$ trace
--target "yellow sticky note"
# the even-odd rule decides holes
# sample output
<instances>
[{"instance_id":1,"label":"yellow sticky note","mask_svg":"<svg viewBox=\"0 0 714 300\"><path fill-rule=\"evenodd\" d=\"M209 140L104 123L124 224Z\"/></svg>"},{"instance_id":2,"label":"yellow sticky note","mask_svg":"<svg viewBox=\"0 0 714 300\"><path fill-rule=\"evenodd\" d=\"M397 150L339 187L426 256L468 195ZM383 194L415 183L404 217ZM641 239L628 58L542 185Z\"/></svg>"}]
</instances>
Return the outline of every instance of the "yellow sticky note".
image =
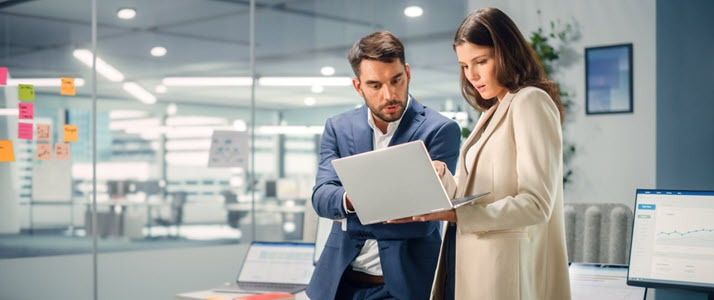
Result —
<instances>
[{"instance_id":1,"label":"yellow sticky note","mask_svg":"<svg viewBox=\"0 0 714 300\"><path fill-rule=\"evenodd\" d=\"M51 128L49 124L37 124L36 126L36 130L37 140L40 141L50 141L51 139Z\"/></svg>"},{"instance_id":2,"label":"yellow sticky note","mask_svg":"<svg viewBox=\"0 0 714 300\"><path fill-rule=\"evenodd\" d=\"M55 159L60 160L67 160L70 158L69 145L68 143L56 143L55 146Z\"/></svg>"},{"instance_id":3,"label":"yellow sticky note","mask_svg":"<svg viewBox=\"0 0 714 300\"><path fill-rule=\"evenodd\" d=\"M0 140L0 162L13 162L15 161L13 148L12 141L10 140Z\"/></svg>"},{"instance_id":4,"label":"yellow sticky note","mask_svg":"<svg viewBox=\"0 0 714 300\"><path fill-rule=\"evenodd\" d=\"M51 144L41 143L37 143L36 152L36 156L38 160L51 160L52 152Z\"/></svg>"},{"instance_id":5,"label":"yellow sticky note","mask_svg":"<svg viewBox=\"0 0 714 300\"><path fill-rule=\"evenodd\" d=\"M23 84L19 84L18 87L18 99L22 101L31 101L35 100L34 86L33 85Z\"/></svg>"},{"instance_id":6,"label":"yellow sticky note","mask_svg":"<svg viewBox=\"0 0 714 300\"><path fill-rule=\"evenodd\" d=\"M74 78L68 77L62 77L61 80L61 89L60 94L63 95L67 95L72 96L76 95L76 91L74 82Z\"/></svg>"},{"instance_id":7,"label":"yellow sticky note","mask_svg":"<svg viewBox=\"0 0 714 300\"><path fill-rule=\"evenodd\" d=\"M78 137L77 126L71 125L64 125L64 142L74 142L78 140Z\"/></svg>"}]
</instances>

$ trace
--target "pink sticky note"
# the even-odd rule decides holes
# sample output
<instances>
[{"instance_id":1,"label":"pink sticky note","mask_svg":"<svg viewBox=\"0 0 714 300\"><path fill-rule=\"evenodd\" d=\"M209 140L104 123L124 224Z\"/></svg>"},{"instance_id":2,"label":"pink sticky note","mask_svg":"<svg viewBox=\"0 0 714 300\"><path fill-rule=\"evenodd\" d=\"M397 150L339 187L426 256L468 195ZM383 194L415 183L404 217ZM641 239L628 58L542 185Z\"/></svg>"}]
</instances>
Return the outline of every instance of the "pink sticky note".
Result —
<instances>
[{"instance_id":1,"label":"pink sticky note","mask_svg":"<svg viewBox=\"0 0 714 300\"><path fill-rule=\"evenodd\" d=\"M34 117L34 105L33 103L21 102L22 103L18 103L19 113L19 119L33 119Z\"/></svg>"},{"instance_id":2,"label":"pink sticky note","mask_svg":"<svg viewBox=\"0 0 714 300\"><path fill-rule=\"evenodd\" d=\"M3 67L0 67L0 85L6 85L7 81L7 68Z\"/></svg>"},{"instance_id":3,"label":"pink sticky note","mask_svg":"<svg viewBox=\"0 0 714 300\"><path fill-rule=\"evenodd\" d=\"M19 139L23 139L32 140L33 138L33 124L29 123L18 123L18 137Z\"/></svg>"}]
</instances>

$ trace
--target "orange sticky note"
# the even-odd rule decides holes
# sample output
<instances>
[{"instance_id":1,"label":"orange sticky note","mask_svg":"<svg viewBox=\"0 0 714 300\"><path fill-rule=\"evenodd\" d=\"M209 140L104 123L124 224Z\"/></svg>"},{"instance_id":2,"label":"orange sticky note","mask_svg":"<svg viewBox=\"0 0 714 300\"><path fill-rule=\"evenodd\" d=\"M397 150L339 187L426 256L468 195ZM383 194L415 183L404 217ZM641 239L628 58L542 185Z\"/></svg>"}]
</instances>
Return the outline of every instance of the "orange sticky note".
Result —
<instances>
[{"instance_id":1,"label":"orange sticky note","mask_svg":"<svg viewBox=\"0 0 714 300\"><path fill-rule=\"evenodd\" d=\"M60 160L67 160L70 158L69 145L68 143L56 143L55 146L55 159Z\"/></svg>"},{"instance_id":2,"label":"orange sticky note","mask_svg":"<svg viewBox=\"0 0 714 300\"><path fill-rule=\"evenodd\" d=\"M78 137L77 126L71 125L64 125L64 142L74 142L78 140Z\"/></svg>"},{"instance_id":3,"label":"orange sticky note","mask_svg":"<svg viewBox=\"0 0 714 300\"><path fill-rule=\"evenodd\" d=\"M74 82L74 78L68 77L62 77L61 80L61 89L60 94L63 95L68 95L72 96L76 95L76 91Z\"/></svg>"},{"instance_id":4,"label":"orange sticky note","mask_svg":"<svg viewBox=\"0 0 714 300\"><path fill-rule=\"evenodd\" d=\"M6 85L7 81L7 68L5 67L0 67L0 85Z\"/></svg>"},{"instance_id":5,"label":"orange sticky note","mask_svg":"<svg viewBox=\"0 0 714 300\"><path fill-rule=\"evenodd\" d=\"M10 140L0 140L0 162L13 162L15 161L13 148L12 141Z\"/></svg>"},{"instance_id":6,"label":"orange sticky note","mask_svg":"<svg viewBox=\"0 0 714 300\"><path fill-rule=\"evenodd\" d=\"M19 115L18 119L33 119L34 117L34 104L32 103L26 103L20 102L19 104L18 102Z\"/></svg>"},{"instance_id":7,"label":"orange sticky note","mask_svg":"<svg viewBox=\"0 0 714 300\"><path fill-rule=\"evenodd\" d=\"M40 141L50 141L51 139L51 128L49 124L37 124L36 126L37 140Z\"/></svg>"},{"instance_id":8,"label":"orange sticky note","mask_svg":"<svg viewBox=\"0 0 714 300\"><path fill-rule=\"evenodd\" d=\"M33 124L29 123L18 123L18 137L19 139L23 139L32 140L33 136Z\"/></svg>"},{"instance_id":9,"label":"orange sticky note","mask_svg":"<svg viewBox=\"0 0 714 300\"><path fill-rule=\"evenodd\" d=\"M23 84L18 84L18 99L21 101L31 101L35 100L34 86L33 85Z\"/></svg>"},{"instance_id":10,"label":"orange sticky note","mask_svg":"<svg viewBox=\"0 0 714 300\"><path fill-rule=\"evenodd\" d=\"M50 144L42 143L37 143L36 152L36 156L38 160L51 160L52 152L51 146Z\"/></svg>"}]
</instances>

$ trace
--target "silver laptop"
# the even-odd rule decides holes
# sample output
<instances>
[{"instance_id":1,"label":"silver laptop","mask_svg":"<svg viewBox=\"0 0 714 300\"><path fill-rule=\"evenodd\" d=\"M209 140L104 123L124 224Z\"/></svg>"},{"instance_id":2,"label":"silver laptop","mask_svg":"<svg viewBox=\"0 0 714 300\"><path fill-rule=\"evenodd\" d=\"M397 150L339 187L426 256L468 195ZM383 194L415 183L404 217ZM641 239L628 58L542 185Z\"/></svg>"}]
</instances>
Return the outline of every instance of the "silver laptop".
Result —
<instances>
[{"instance_id":1,"label":"silver laptop","mask_svg":"<svg viewBox=\"0 0 714 300\"><path fill-rule=\"evenodd\" d=\"M314 270L313 261L314 243L282 242L258 242L254 241L250 245L242 266L235 282L213 289L217 292L251 293L268 292L296 293L304 290L307 286Z\"/></svg>"},{"instance_id":2,"label":"silver laptop","mask_svg":"<svg viewBox=\"0 0 714 300\"><path fill-rule=\"evenodd\" d=\"M422 140L418 140L378 150L333 160L332 164L340 179L354 207L361 224L372 224L400 218L452 209L475 200L488 194L488 192L450 200L432 164L431 159Z\"/></svg>"}]
</instances>

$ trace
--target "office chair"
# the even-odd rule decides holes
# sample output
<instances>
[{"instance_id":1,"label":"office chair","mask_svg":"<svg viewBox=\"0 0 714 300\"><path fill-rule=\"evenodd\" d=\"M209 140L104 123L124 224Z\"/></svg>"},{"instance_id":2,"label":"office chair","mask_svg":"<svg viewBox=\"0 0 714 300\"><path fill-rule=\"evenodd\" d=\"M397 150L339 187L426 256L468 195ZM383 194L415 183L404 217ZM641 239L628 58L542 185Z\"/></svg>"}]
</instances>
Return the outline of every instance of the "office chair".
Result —
<instances>
[{"instance_id":1,"label":"office chair","mask_svg":"<svg viewBox=\"0 0 714 300\"><path fill-rule=\"evenodd\" d=\"M167 228L167 232L170 237L169 226L176 226L176 233L175 238L178 238L180 235L180 226L182 222L183 214L183 207L186 201L187 192L172 192L171 195L172 201L171 199L170 213L168 218L156 218L155 221L158 224Z\"/></svg>"},{"instance_id":2,"label":"office chair","mask_svg":"<svg viewBox=\"0 0 714 300\"><path fill-rule=\"evenodd\" d=\"M240 219L245 216L246 216L248 212L236 211L227 210L227 222L230 227L237 229L239 229L240 225ZM222 191L221 193L224 197L224 204L226 205L236 203L238 203L236 194L232 192L228 191Z\"/></svg>"}]
</instances>

